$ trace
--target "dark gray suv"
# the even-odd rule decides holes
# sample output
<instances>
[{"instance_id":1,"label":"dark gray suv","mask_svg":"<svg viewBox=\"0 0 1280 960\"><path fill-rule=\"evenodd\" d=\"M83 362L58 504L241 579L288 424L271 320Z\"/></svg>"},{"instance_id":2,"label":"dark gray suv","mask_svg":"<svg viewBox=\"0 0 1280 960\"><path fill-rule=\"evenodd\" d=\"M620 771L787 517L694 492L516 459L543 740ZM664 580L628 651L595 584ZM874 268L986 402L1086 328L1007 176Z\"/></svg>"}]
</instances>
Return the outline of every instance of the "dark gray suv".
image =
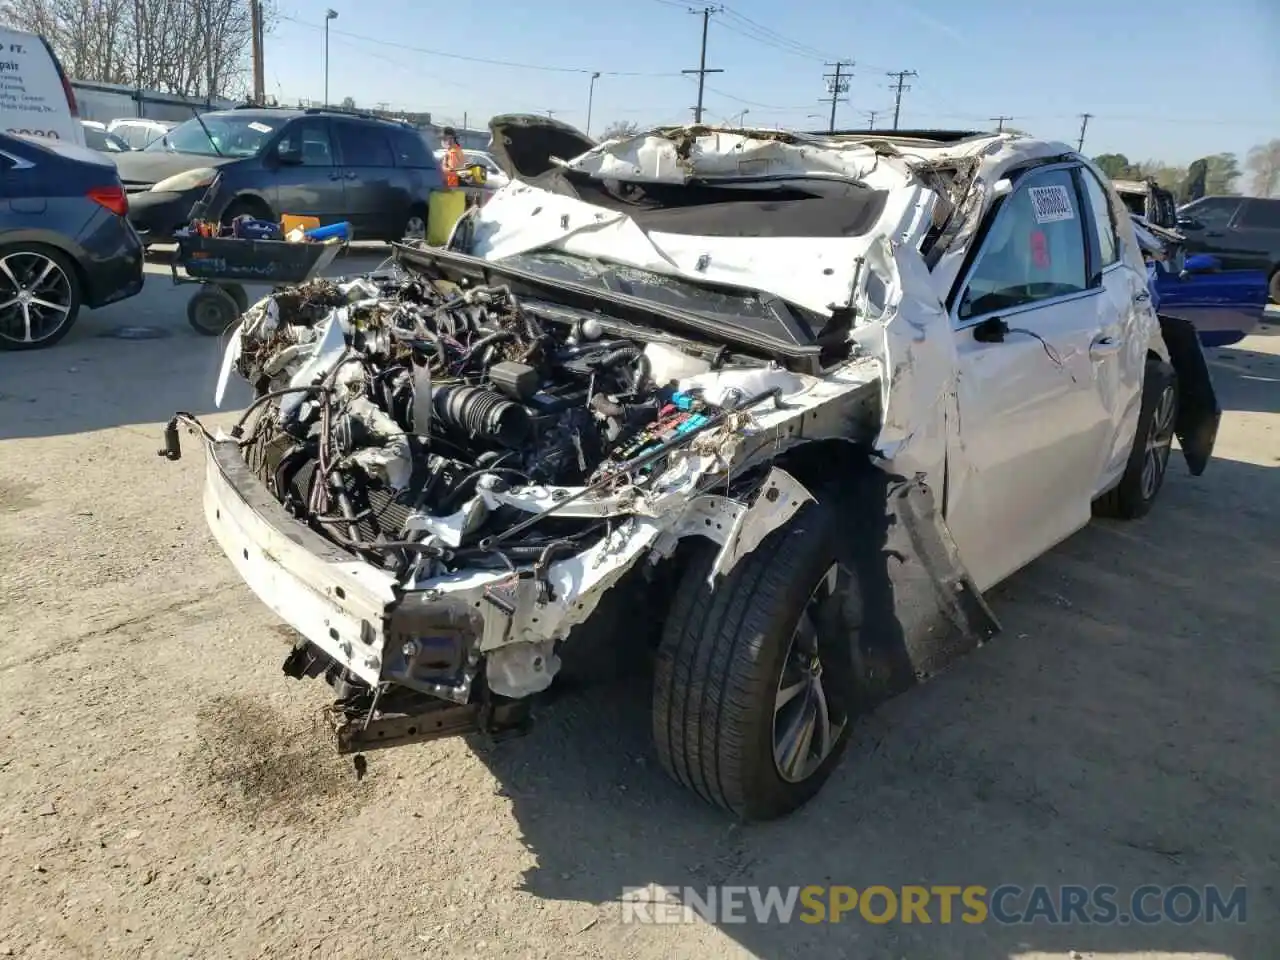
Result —
<instances>
[{"instance_id":1,"label":"dark gray suv","mask_svg":"<svg viewBox=\"0 0 1280 960\"><path fill-rule=\"evenodd\" d=\"M1280 303L1280 198L1254 198L1235 196L1207 196L1178 209L1177 229L1187 238L1185 248L1188 253L1208 253L1220 259L1224 270L1253 270L1265 272L1269 279L1270 300Z\"/></svg>"},{"instance_id":2,"label":"dark gray suv","mask_svg":"<svg viewBox=\"0 0 1280 960\"><path fill-rule=\"evenodd\" d=\"M129 196L131 221L147 243L166 242L188 221L191 208L219 178L205 216L227 222L242 213L274 221L287 214L319 217L322 224L350 221L356 239L391 241L424 236L429 194L444 185L440 170L418 131L405 124L366 115L320 110L245 108L199 114L139 151L114 157Z\"/></svg>"}]
</instances>

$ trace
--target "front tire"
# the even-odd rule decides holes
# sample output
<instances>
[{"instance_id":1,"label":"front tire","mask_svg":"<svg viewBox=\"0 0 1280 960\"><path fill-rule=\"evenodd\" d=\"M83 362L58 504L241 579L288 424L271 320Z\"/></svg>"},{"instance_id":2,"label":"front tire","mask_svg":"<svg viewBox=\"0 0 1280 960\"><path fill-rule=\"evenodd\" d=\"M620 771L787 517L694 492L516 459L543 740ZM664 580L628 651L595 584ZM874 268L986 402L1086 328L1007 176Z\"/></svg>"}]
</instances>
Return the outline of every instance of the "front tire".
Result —
<instances>
[{"instance_id":1,"label":"front tire","mask_svg":"<svg viewBox=\"0 0 1280 960\"><path fill-rule=\"evenodd\" d=\"M1280 304L1280 268L1277 268L1270 277L1269 286L1269 298L1272 303Z\"/></svg>"},{"instance_id":2,"label":"front tire","mask_svg":"<svg viewBox=\"0 0 1280 960\"><path fill-rule=\"evenodd\" d=\"M1138 519L1149 513L1163 485L1170 457L1177 416L1178 403L1176 375L1169 363L1149 358L1144 375L1142 403L1133 445L1125 471L1118 485L1094 502L1094 513L1098 516L1126 520Z\"/></svg>"},{"instance_id":3,"label":"front tire","mask_svg":"<svg viewBox=\"0 0 1280 960\"><path fill-rule=\"evenodd\" d=\"M254 198L240 198L235 200L226 208L221 218L221 224L226 227L230 226L238 216L248 215L254 219L272 222L276 220L266 203Z\"/></svg>"},{"instance_id":4,"label":"front tire","mask_svg":"<svg viewBox=\"0 0 1280 960\"><path fill-rule=\"evenodd\" d=\"M717 551L709 546L692 559L675 596L655 663L653 727L659 761L675 780L744 820L771 820L796 810L815 795L832 772L847 745L854 700L851 659L858 637L857 625L849 622L848 592L857 586L837 557L842 527L834 511L824 504L808 504L710 589L705 581Z\"/></svg>"}]
</instances>

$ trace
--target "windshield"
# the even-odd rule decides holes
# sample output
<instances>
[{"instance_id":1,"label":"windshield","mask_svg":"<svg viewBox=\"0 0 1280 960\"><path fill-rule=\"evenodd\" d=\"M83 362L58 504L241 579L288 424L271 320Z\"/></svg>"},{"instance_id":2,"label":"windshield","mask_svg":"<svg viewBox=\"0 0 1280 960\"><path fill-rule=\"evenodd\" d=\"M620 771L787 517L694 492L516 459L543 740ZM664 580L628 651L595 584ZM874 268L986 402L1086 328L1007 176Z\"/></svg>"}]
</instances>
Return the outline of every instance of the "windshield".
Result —
<instances>
[{"instance_id":1,"label":"windshield","mask_svg":"<svg viewBox=\"0 0 1280 960\"><path fill-rule=\"evenodd\" d=\"M169 152L228 157L247 157L256 155L279 124L278 118L249 115L211 113L184 122L144 147L146 152Z\"/></svg>"}]
</instances>

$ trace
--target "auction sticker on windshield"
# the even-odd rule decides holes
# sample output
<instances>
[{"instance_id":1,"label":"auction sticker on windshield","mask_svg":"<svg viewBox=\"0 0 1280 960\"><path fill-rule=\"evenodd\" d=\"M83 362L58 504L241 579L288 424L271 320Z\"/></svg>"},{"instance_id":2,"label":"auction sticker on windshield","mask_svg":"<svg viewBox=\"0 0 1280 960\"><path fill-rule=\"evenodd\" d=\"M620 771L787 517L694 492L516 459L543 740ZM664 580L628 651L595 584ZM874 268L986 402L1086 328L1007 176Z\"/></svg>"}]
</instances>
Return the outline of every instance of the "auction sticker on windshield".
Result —
<instances>
[{"instance_id":1,"label":"auction sticker on windshield","mask_svg":"<svg viewBox=\"0 0 1280 960\"><path fill-rule=\"evenodd\" d=\"M1029 188L1036 222L1041 224L1075 219L1067 188L1061 185L1050 185Z\"/></svg>"},{"instance_id":2,"label":"auction sticker on windshield","mask_svg":"<svg viewBox=\"0 0 1280 960\"><path fill-rule=\"evenodd\" d=\"M272 131L272 127L262 123L256 121L248 123L248 127L253 130L260 133L269 133Z\"/></svg>"}]
</instances>

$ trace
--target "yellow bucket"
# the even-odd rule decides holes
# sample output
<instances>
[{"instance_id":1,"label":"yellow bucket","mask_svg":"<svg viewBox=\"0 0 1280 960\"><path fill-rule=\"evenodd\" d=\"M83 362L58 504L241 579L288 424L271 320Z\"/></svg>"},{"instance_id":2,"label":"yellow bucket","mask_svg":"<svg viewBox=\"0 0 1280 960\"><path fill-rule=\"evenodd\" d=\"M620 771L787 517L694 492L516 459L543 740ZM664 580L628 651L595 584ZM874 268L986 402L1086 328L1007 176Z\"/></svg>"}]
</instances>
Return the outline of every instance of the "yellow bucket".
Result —
<instances>
[{"instance_id":1,"label":"yellow bucket","mask_svg":"<svg viewBox=\"0 0 1280 960\"><path fill-rule=\"evenodd\" d=\"M427 244L433 246L443 246L448 240L454 226L467 209L467 193L460 189L434 191L429 195L426 240Z\"/></svg>"}]
</instances>

